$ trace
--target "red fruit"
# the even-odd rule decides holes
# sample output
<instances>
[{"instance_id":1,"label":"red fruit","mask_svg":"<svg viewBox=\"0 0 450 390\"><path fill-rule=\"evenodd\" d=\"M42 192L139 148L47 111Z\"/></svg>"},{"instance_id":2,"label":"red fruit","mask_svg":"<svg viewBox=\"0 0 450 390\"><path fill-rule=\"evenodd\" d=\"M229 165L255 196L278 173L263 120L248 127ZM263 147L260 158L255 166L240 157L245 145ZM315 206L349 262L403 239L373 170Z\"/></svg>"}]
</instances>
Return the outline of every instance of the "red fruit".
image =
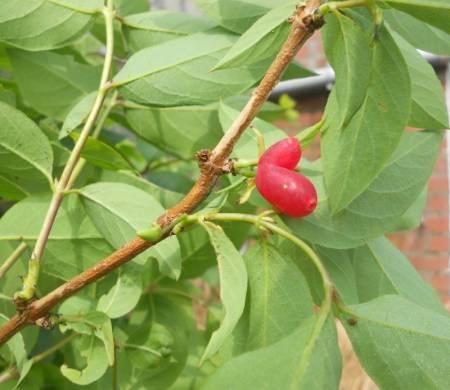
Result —
<instances>
[{"instance_id":1,"label":"red fruit","mask_svg":"<svg viewBox=\"0 0 450 390\"><path fill-rule=\"evenodd\" d=\"M317 194L313 185L309 179L293 170L300 159L301 155L301 149L298 140L294 138L280 141L269 148L259 160L256 178L256 186L263 197L276 208L286 215L297 217L303 217L308 215L313 212L317 205Z\"/></svg>"},{"instance_id":2,"label":"red fruit","mask_svg":"<svg viewBox=\"0 0 450 390\"><path fill-rule=\"evenodd\" d=\"M299 141L295 138L287 138L280 141L269 147L261 157L258 164L259 165L266 163L270 163L275 165L281 167L291 170L295 168L300 160L302 154L301 147Z\"/></svg>"}]
</instances>

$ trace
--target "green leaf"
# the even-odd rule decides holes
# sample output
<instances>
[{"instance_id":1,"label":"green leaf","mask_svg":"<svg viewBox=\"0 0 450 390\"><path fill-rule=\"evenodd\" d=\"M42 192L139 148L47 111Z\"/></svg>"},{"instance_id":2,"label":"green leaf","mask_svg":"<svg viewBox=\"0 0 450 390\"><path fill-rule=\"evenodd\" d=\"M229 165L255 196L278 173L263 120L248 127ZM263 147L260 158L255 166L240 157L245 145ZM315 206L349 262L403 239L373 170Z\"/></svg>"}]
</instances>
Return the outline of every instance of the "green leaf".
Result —
<instances>
[{"instance_id":1,"label":"green leaf","mask_svg":"<svg viewBox=\"0 0 450 390\"><path fill-rule=\"evenodd\" d=\"M195 2L201 10L207 16L222 26L236 33L242 33L246 30L258 19L265 14L272 8L276 7L286 1L284 0L202 0L195 0Z\"/></svg>"},{"instance_id":2,"label":"green leaf","mask_svg":"<svg viewBox=\"0 0 450 390\"><path fill-rule=\"evenodd\" d=\"M0 102L0 184L0 196L10 199L19 199L29 192L48 189L48 185L52 180L53 153L49 141L35 123L28 118L21 112L7 104Z\"/></svg>"},{"instance_id":3,"label":"green leaf","mask_svg":"<svg viewBox=\"0 0 450 390\"><path fill-rule=\"evenodd\" d=\"M77 39L88 30L94 17L89 13L101 8L104 3L100 0L91 1L87 0L29 0L25 2L21 0L2 0L2 6L0 10L0 39L7 43L20 48L33 51L42 50L49 50L64 46L69 44Z\"/></svg>"},{"instance_id":4,"label":"green leaf","mask_svg":"<svg viewBox=\"0 0 450 390\"><path fill-rule=\"evenodd\" d=\"M102 141L92 137L88 137L81 153L81 156L93 165L104 169L115 170L131 170L133 169L127 160L113 147ZM70 136L76 141L80 138L78 133L74 133Z\"/></svg>"},{"instance_id":5,"label":"green leaf","mask_svg":"<svg viewBox=\"0 0 450 390\"><path fill-rule=\"evenodd\" d=\"M397 9L413 16L450 34L450 3L446 0L381 0L384 2Z\"/></svg>"},{"instance_id":6,"label":"green leaf","mask_svg":"<svg viewBox=\"0 0 450 390\"><path fill-rule=\"evenodd\" d=\"M396 390L405 389L447 389L450 382L450 318L446 315L442 315L419 306L400 296L385 296L364 304L342 308L341 318L360 361L367 372L380 388Z\"/></svg>"},{"instance_id":7,"label":"green leaf","mask_svg":"<svg viewBox=\"0 0 450 390\"><path fill-rule=\"evenodd\" d=\"M78 333L86 335L95 335L98 339L102 341L107 355L109 365L112 366L114 364L115 356L114 347L115 349L111 320L105 313L97 311L90 311L92 303L82 299L75 299L71 298L70 304L67 304L67 300L61 307L59 313L64 316L65 322L60 325L60 329L64 333L69 329L73 330Z\"/></svg>"},{"instance_id":8,"label":"green leaf","mask_svg":"<svg viewBox=\"0 0 450 390\"><path fill-rule=\"evenodd\" d=\"M113 79L113 84L120 87L125 97L140 103L169 106L207 104L229 96L241 93L251 87L263 75L261 67L251 68L228 69L215 72L208 72L224 53L236 40L235 36L218 29L214 29L209 31L180 38L144 49L133 55Z\"/></svg>"},{"instance_id":9,"label":"green leaf","mask_svg":"<svg viewBox=\"0 0 450 390\"><path fill-rule=\"evenodd\" d=\"M214 331L202 357L202 362L210 358L218 351L235 327L244 310L247 290L247 271L243 259L232 243L223 231L221 227L206 221L203 225L207 231L217 256L218 265L220 280L220 297L225 312L220 327Z\"/></svg>"},{"instance_id":10,"label":"green leaf","mask_svg":"<svg viewBox=\"0 0 450 390\"><path fill-rule=\"evenodd\" d=\"M119 269L119 273L116 284L107 293L100 297L97 306L97 310L105 313L108 317L113 319L121 317L130 312L137 305L143 289L142 282L142 277L143 267L137 264L131 263Z\"/></svg>"},{"instance_id":11,"label":"green leaf","mask_svg":"<svg viewBox=\"0 0 450 390\"><path fill-rule=\"evenodd\" d=\"M411 81L412 100L411 105L411 112L408 124L413 127L422 128L444 129L449 127L449 122L447 108L443 88L433 68L417 51L417 50L399 35L395 34L393 36L401 50L408 67Z\"/></svg>"},{"instance_id":12,"label":"green leaf","mask_svg":"<svg viewBox=\"0 0 450 390\"><path fill-rule=\"evenodd\" d=\"M270 346L247 353L231 360L217 370L209 379L204 387L204 389L279 389L337 389L340 381L341 363L341 357L337 342L336 330L334 320L330 318L321 319L317 316L313 316L302 323L295 332Z\"/></svg>"},{"instance_id":13,"label":"green leaf","mask_svg":"<svg viewBox=\"0 0 450 390\"><path fill-rule=\"evenodd\" d=\"M289 33L290 25L287 21L288 17L293 13L295 2L290 4L278 7L270 11L262 17L245 32L218 63L214 66L213 70L228 68L232 68L255 63L261 60L273 57L277 52Z\"/></svg>"},{"instance_id":14,"label":"green leaf","mask_svg":"<svg viewBox=\"0 0 450 390\"><path fill-rule=\"evenodd\" d=\"M155 107L127 110L126 117L133 131L139 136L165 151L182 158L192 158L196 152L202 149L212 148L220 138L222 134L218 116L218 104L215 103L205 106L164 107L164 108Z\"/></svg>"},{"instance_id":15,"label":"green leaf","mask_svg":"<svg viewBox=\"0 0 450 390\"><path fill-rule=\"evenodd\" d=\"M129 171L103 171L99 177L99 181L106 182L124 183L138 188L153 196L164 208L168 208L179 202L181 199L182 195L168 190L158 186Z\"/></svg>"},{"instance_id":16,"label":"green leaf","mask_svg":"<svg viewBox=\"0 0 450 390\"><path fill-rule=\"evenodd\" d=\"M423 131L412 133L405 133L399 146L376 180L344 210L333 217L330 213L320 176L310 177L318 190L319 196L318 207L312 215L302 219L294 218L285 218L286 222L297 234L313 243L332 248L343 249L364 245L364 240L378 237L383 233L404 228L401 218L416 202L422 192L431 173L438 154L442 138L442 132Z\"/></svg>"},{"instance_id":17,"label":"green leaf","mask_svg":"<svg viewBox=\"0 0 450 390\"><path fill-rule=\"evenodd\" d=\"M266 347L282 339L297 330L299 324L303 322L313 314L313 303L307 282L295 263L275 246L275 243L271 243L266 240L262 240L247 252L244 257L249 277L249 291L248 336L246 350L251 350Z\"/></svg>"},{"instance_id":18,"label":"green leaf","mask_svg":"<svg viewBox=\"0 0 450 390\"><path fill-rule=\"evenodd\" d=\"M116 183L96 183L85 187L80 190L86 211L97 228L111 245L115 248L119 248L132 239L136 237L136 232L147 228L165 211L154 197L135 187L126 184ZM176 237L169 237L135 258L141 265L149 257L155 257L158 261L161 273L174 279L179 277L181 269L181 259L179 251L179 245Z\"/></svg>"},{"instance_id":19,"label":"green leaf","mask_svg":"<svg viewBox=\"0 0 450 390\"><path fill-rule=\"evenodd\" d=\"M149 2L146 0L135 0L131 1L127 0L113 0L114 6L118 15L125 16L145 12L149 10L150 6Z\"/></svg>"},{"instance_id":20,"label":"green leaf","mask_svg":"<svg viewBox=\"0 0 450 390\"><path fill-rule=\"evenodd\" d=\"M84 366L80 369L71 368L64 364L61 367L61 373L72 382L79 385L86 385L94 382L101 378L106 372L108 365L108 356L102 342L95 336L83 336L75 340L76 344L76 349L84 361Z\"/></svg>"},{"instance_id":21,"label":"green leaf","mask_svg":"<svg viewBox=\"0 0 450 390\"><path fill-rule=\"evenodd\" d=\"M315 247L316 251L327 270L338 293L340 298L347 304L355 304L360 302L358 295L357 282L358 282L353 264L354 250L339 250L322 247ZM361 280L365 280L365 276L361 276ZM316 301L320 301L321 297Z\"/></svg>"},{"instance_id":22,"label":"green leaf","mask_svg":"<svg viewBox=\"0 0 450 390\"><path fill-rule=\"evenodd\" d=\"M68 113L65 119L59 135L60 140L68 136L71 132L84 123L88 116L92 108L98 93L94 91L85 96L72 107Z\"/></svg>"},{"instance_id":23,"label":"green leaf","mask_svg":"<svg viewBox=\"0 0 450 390\"><path fill-rule=\"evenodd\" d=\"M370 78L370 74L372 51L370 47L371 31L364 31L356 21L340 13L335 13L326 18L326 22L322 34L326 56L334 70L336 75L335 87L336 101L339 108L339 114L341 123L336 123L335 117L332 120L334 126L345 127L350 120L360 108L367 95Z\"/></svg>"},{"instance_id":24,"label":"green leaf","mask_svg":"<svg viewBox=\"0 0 450 390\"><path fill-rule=\"evenodd\" d=\"M178 12L164 10L142 13L128 16L123 19L123 30L126 38L132 51L136 51L174 39L206 30L213 27L214 23L204 17Z\"/></svg>"},{"instance_id":25,"label":"green leaf","mask_svg":"<svg viewBox=\"0 0 450 390\"><path fill-rule=\"evenodd\" d=\"M100 68L76 62L71 55L62 55L50 52L31 53L14 49L8 50L14 71L14 76L18 84L21 95L36 110L46 115L63 120L71 108L89 93L97 89L100 78Z\"/></svg>"},{"instance_id":26,"label":"green leaf","mask_svg":"<svg viewBox=\"0 0 450 390\"><path fill-rule=\"evenodd\" d=\"M377 39L373 42L372 49L373 53L371 64L366 70L370 75L370 81L365 91L364 98L360 107L348 122L341 127L340 108L337 96L337 90L332 96L327 109L327 120L323 130L321 149L324 160L325 178L329 195L329 200L332 213L335 214L345 208L373 182L399 144L405 126L409 116L410 98L410 83L407 66L396 44L385 28L380 28ZM360 88L360 85L353 85L353 88Z\"/></svg>"},{"instance_id":27,"label":"green leaf","mask_svg":"<svg viewBox=\"0 0 450 390\"><path fill-rule=\"evenodd\" d=\"M77 195L67 195L60 208L54 225L51 231L43 259L43 272L57 277L63 280L67 280L83 271L111 253L112 249L97 230L88 217L83 211L83 207ZM32 248L37 239L47 212L51 197L51 194L41 194L28 197L8 210L0 220L0 240L8 241L17 244L23 240Z\"/></svg>"},{"instance_id":28,"label":"green leaf","mask_svg":"<svg viewBox=\"0 0 450 390\"><path fill-rule=\"evenodd\" d=\"M356 249L354 253L353 264L356 276L356 281L358 288L359 302L362 303L369 301L383 295L394 294L398 294L423 307L443 313L446 313L435 291L422 278L417 272L406 257L387 239L383 237L368 242L365 246Z\"/></svg>"},{"instance_id":29,"label":"green leaf","mask_svg":"<svg viewBox=\"0 0 450 390\"><path fill-rule=\"evenodd\" d=\"M391 28L392 28L411 44L416 47L425 51L441 55L450 55L450 34L424 23L416 18L398 10L388 9L383 11L383 14L385 19Z\"/></svg>"},{"instance_id":30,"label":"green leaf","mask_svg":"<svg viewBox=\"0 0 450 390\"><path fill-rule=\"evenodd\" d=\"M243 133L233 150L233 156L234 156L240 159L253 159L258 158L257 138L254 132L250 129L249 129ZM256 118L252 123L255 128L261 132L264 137L265 144L269 146L286 137L286 133L273 125L260 119ZM221 102L219 109L219 116L223 131L226 132L239 114L240 112Z\"/></svg>"},{"instance_id":31,"label":"green leaf","mask_svg":"<svg viewBox=\"0 0 450 390\"><path fill-rule=\"evenodd\" d=\"M298 63L294 60L289 64L289 65L285 72L284 73L281 79L282 81L294 79L304 78L308 77L317 76L317 73L305 68Z\"/></svg>"}]
</instances>

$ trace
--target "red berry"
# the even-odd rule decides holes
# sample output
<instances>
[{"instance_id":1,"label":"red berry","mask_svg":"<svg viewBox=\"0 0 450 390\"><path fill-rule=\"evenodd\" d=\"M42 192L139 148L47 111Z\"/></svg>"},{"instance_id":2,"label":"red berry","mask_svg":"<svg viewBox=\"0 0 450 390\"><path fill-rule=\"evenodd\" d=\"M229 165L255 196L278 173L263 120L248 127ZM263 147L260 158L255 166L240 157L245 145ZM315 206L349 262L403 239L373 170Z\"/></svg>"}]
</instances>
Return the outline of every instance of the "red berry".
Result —
<instances>
[{"instance_id":1,"label":"red berry","mask_svg":"<svg viewBox=\"0 0 450 390\"><path fill-rule=\"evenodd\" d=\"M317 194L313 185L309 179L293 170L297 164L301 156L301 150L297 139L292 138L278 142L266 151L260 159L256 177L256 186L263 197L276 208L286 215L297 217L303 217L308 215L313 212L317 205Z\"/></svg>"},{"instance_id":2,"label":"red berry","mask_svg":"<svg viewBox=\"0 0 450 390\"><path fill-rule=\"evenodd\" d=\"M265 163L270 163L280 167L286 168L291 170L295 168L300 160L302 154L301 147L299 141L295 138L290 137L280 141L269 147L261 157L259 161L259 165Z\"/></svg>"}]
</instances>

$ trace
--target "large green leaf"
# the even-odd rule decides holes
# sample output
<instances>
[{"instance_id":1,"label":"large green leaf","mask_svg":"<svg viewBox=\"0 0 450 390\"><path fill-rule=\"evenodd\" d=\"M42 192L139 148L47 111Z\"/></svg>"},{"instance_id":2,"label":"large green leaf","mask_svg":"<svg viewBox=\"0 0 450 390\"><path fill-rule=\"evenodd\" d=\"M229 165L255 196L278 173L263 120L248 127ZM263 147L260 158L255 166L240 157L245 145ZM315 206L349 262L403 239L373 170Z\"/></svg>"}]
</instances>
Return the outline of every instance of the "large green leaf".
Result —
<instances>
[{"instance_id":1,"label":"large green leaf","mask_svg":"<svg viewBox=\"0 0 450 390\"><path fill-rule=\"evenodd\" d=\"M450 318L446 315L442 315L419 306L400 296L385 296L364 304L342 308L341 317L360 361L368 373L381 388L394 390L413 389L447 389L450 382Z\"/></svg>"},{"instance_id":2,"label":"large green leaf","mask_svg":"<svg viewBox=\"0 0 450 390\"><path fill-rule=\"evenodd\" d=\"M365 70L369 74L370 80L364 93L364 98L359 108L347 123L342 123L339 113L342 110L346 111L346 107L340 107L337 89L332 95L327 111L327 119L323 131L321 147L325 170L325 178L327 186L331 210L334 215L345 208L373 182L399 144L405 126L409 117L410 99L410 83L407 66L397 46L387 30L381 26L378 32L378 37L372 44L372 60L370 66ZM352 88L361 88L357 79Z\"/></svg>"},{"instance_id":3,"label":"large green leaf","mask_svg":"<svg viewBox=\"0 0 450 390\"><path fill-rule=\"evenodd\" d=\"M286 38L290 29L290 25L287 21L288 17L292 14L294 8L295 0L293 3L275 8L262 17L245 32L218 63L213 70L228 68L232 68L252 64L265 59L273 57L278 51L281 45Z\"/></svg>"},{"instance_id":4,"label":"large green leaf","mask_svg":"<svg viewBox=\"0 0 450 390\"><path fill-rule=\"evenodd\" d=\"M86 210L92 221L108 242L115 248L119 248L136 236L136 232L147 228L165 211L155 198L142 190L127 184L117 183L108 183L100 182L85 187L80 190ZM179 245L176 237L169 237L135 258L140 263L145 262L148 257L156 257L162 273L172 278L178 278L181 271L181 259L179 251Z\"/></svg>"},{"instance_id":5,"label":"large green leaf","mask_svg":"<svg viewBox=\"0 0 450 390\"><path fill-rule=\"evenodd\" d=\"M364 31L356 21L340 13L336 13L327 17L322 35L326 56L334 70L336 75L335 89L336 97L341 123L336 123L337 121L333 118L333 126L345 126L350 119L360 108L367 95L367 90L370 79L370 72L372 52L370 45L370 31Z\"/></svg>"},{"instance_id":6,"label":"large green leaf","mask_svg":"<svg viewBox=\"0 0 450 390\"><path fill-rule=\"evenodd\" d=\"M100 76L100 68L75 62L72 56L62 55L49 52L31 53L15 49L8 50L14 69L14 75L19 87L20 92L25 100L32 105L34 109L46 115L62 120L75 104L89 93L98 88Z\"/></svg>"},{"instance_id":7,"label":"large green leaf","mask_svg":"<svg viewBox=\"0 0 450 390\"><path fill-rule=\"evenodd\" d=\"M214 29L207 32L203 32L180 38L144 49L133 55L113 79L113 85L121 87L122 92L126 97L138 102L149 104L172 106L199 104L205 104L240 93L250 88L261 77L264 70L259 66L252 68L246 68L230 69L213 72L208 72L217 61L235 41L236 37L219 29Z\"/></svg>"},{"instance_id":8,"label":"large green leaf","mask_svg":"<svg viewBox=\"0 0 450 390\"><path fill-rule=\"evenodd\" d=\"M282 339L295 331L301 323L313 314L313 304L308 285L304 277L293 260L286 256L277 249L276 245L265 240L261 240L245 254L245 259L249 280L249 293L248 302L249 306L248 319L248 337L245 350L252 350L266 347Z\"/></svg>"},{"instance_id":9,"label":"large green leaf","mask_svg":"<svg viewBox=\"0 0 450 390\"><path fill-rule=\"evenodd\" d=\"M337 342L336 331L334 320L328 317L324 319L319 316L313 316L302 323L295 332L272 345L242 355L227 362L215 372L207 382L204 389L259 389L263 390L280 389L309 389L314 390L325 389L329 390L338 389L341 369L341 357Z\"/></svg>"},{"instance_id":10,"label":"large green leaf","mask_svg":"<svg viewBox=\"0 0 450 390\"><path fill-rule=\"evenodd\" d=\"M215 103L205 106L165 107L167 108L152 107L137 109L127 110L126 117L132 129L141 137L167 152L183 158L192 158L198 150L212 148L220 138L222 134L218 114L218 104Z\"/></svg>"},{"instance_id":11,"label":"large green leaf","mask_svg":"<svg viewBox=\"0 0 450 390\"><path fill-rule=\"evenodd\" d=\"M203 12L210 18L222 26L237 33L242 33L248 28L259 18L268 12L272 8L276 7L285 2L285 0L195 0L195 2Z\"/></svg>"},{"instance_id":12,"label":"large green leaf","mask_svg":"<svg viewBox=\"0 0 450 390\"><path fill-rule=\"evenodd\" d=\"M442 312L445 310L440 302L436 292L422 278L414 268L406 257L387 239L383 237L368 242L365 246L358 248L354 251L353 263L360 304L376 298L382 295L394 294L398 294L423 307Z\"/></svg>"},{"instance_id":13,"label":"large green leaf","mask_svg":"<svg viewBox=\"0 0 450 390\"><path fill-rule=\"evenodd\" d=\"M83 210L83 207L77 195L67 195L60 208L54 225L51 231L44 255L42 268L44 272L62 279L67 280L83 271L111 253L112 249L97 230ZM11 208L0 220L0 239L12 242L16 245L23 240L32 248L38 236L47 212L51 197L48 193L28 197Z\"/></svg>"},{"instance_id":14,"label":"large green leaf","mask_svg":"<svg viewBox=\"0 0 450 390\"><path fill-rule=\"evenodd\" d=\"M408 125L419 128L423 128L444 129L449 127L449 122L447 108L443 88L433 68L417 51L417 50L398 34L393 34L394 38L400 48L408 66L411 82L411 89L412 97L410 119L409 117Z\"/></svg>"},{"instance_id":15,"label":"large green leaf","mask_svg":"<svg viewBox=\"0 0 450 390\"><path fill-rule=\"evenodd\" d=\"M400 10L413 16L450 34L450 3L446 0L380 0Z\"/></svg>"},{"instance_id":16,"label":"large green leaf","mask_svg":"<svg viewBox=\"0 0 450 390\"><path fill-rule=\"evenodd\" d=\"M384 11L383 15L388 24L392 28L410 43L414 46L425 51L441 55L450 55L450 34L424 23L412 16L398 10L390 9Z\"/></svg>"},{"instance_id":17,"label":"large green leaf","mask_svg":"<svg viewBox=\"0 0 450 390\"><path fill-rule=\"evenodd\" d=\"M21 112L7 104L0 102L0 196L9 199L20 199L29 193L38 191L48 189L48 183L52 181L52 176L53 154L49 141L35 123L28 118Z\"/></svg>"},{"instance_id":18,"label":"large green leaf","mask_svg":"<svg viewBox=\"0 0 450 390\"><path fill-rule=\"evenodd\" d=\"M422 192L431 173L438 154L442 137L442 132L425 131L413 133L404 133L401 143L394 154L379 175L366 190L347 206L345 210L334 216L330 213L326 196L320 176L311 177L319 192L319 205L312 215L302 219L294 218L285 218L286 222L296 233L312 242L326 247L342 249L363 245L366 239L375 238L386 232L405 228L404 221L401 217L412 207Z\"/></svg>"},{"instance_id":19,"label":"large green leaf","mask_svg":"<svg viewBox=\"0 0 450 390\"><path fill-rule=\"evenodd\" d=\"M203 224L208 233L212 244L216 252L217 257L220 281L220 296L224 311L224 316L219 328L214 331L203 355L202 361L210 358L218 351L237 324L244 310L247 290L247 271L243 259L232 243L220 227L209 222Z\"/></svg>"},{"instance_id":20,"label":"large green leaf","mask_svg":"<svg viewBox=\"0 0 450 390\"><path fill-rule=\"evenodd\" d=\"M163 10L143 13L131 15L123 19L123 31L132 51L136 51L174 39L202 31L213 27L214 23L203 17L173 11Z\"/></svg>"},{"instance_id":21,"label":"large green leaf","mask_svg":"<svg viewBox=\"0 0 450 390\"><path fill-rule=\"evenodd\" d=\"M2 0L2 6L0 10L0 40L26 50L48 50L67 45L78 38L87 31L93 19L93 13L103 8L103 1L99 0L90 1L82 0L29 0L25 1L19 0Z\"/></svg>"}]
</instances>

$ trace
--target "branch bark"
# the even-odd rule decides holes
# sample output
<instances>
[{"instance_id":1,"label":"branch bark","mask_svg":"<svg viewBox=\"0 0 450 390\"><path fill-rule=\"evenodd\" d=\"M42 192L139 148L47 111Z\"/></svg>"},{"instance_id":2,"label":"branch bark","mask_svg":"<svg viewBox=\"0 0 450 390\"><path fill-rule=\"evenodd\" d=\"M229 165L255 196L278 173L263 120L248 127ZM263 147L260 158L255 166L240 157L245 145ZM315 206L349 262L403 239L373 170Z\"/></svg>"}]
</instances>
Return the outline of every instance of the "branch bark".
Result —
<instances>
[{"instance_id":1,"label":"branch bark","mask_svg":"<svg viewBox=\"0 0 450 390\"><path fill-rule=\"evenodd\" d=\"M199 153L200 177L188 194L175 206L168 210L157 219L164 232L180 215L192 212L208 195L219 177L226 169L229 156L238 139L250 124L291 61L299 49L322 23L322 18L314 13L320 5L321 0L308 0L304 6L299 6L290 20L292 26L288 37L260 83L239 115L212 152L204 152ZM171 234L170 230L155 242L146 241L138 237L129 242L96 265L76 276L45 296L31 303L7 322L0 330L0 345L6 342L15 334L23 328L49 315L51 309L61 302L86 286L98 280Z\"/></svg>"}]
</instances>

